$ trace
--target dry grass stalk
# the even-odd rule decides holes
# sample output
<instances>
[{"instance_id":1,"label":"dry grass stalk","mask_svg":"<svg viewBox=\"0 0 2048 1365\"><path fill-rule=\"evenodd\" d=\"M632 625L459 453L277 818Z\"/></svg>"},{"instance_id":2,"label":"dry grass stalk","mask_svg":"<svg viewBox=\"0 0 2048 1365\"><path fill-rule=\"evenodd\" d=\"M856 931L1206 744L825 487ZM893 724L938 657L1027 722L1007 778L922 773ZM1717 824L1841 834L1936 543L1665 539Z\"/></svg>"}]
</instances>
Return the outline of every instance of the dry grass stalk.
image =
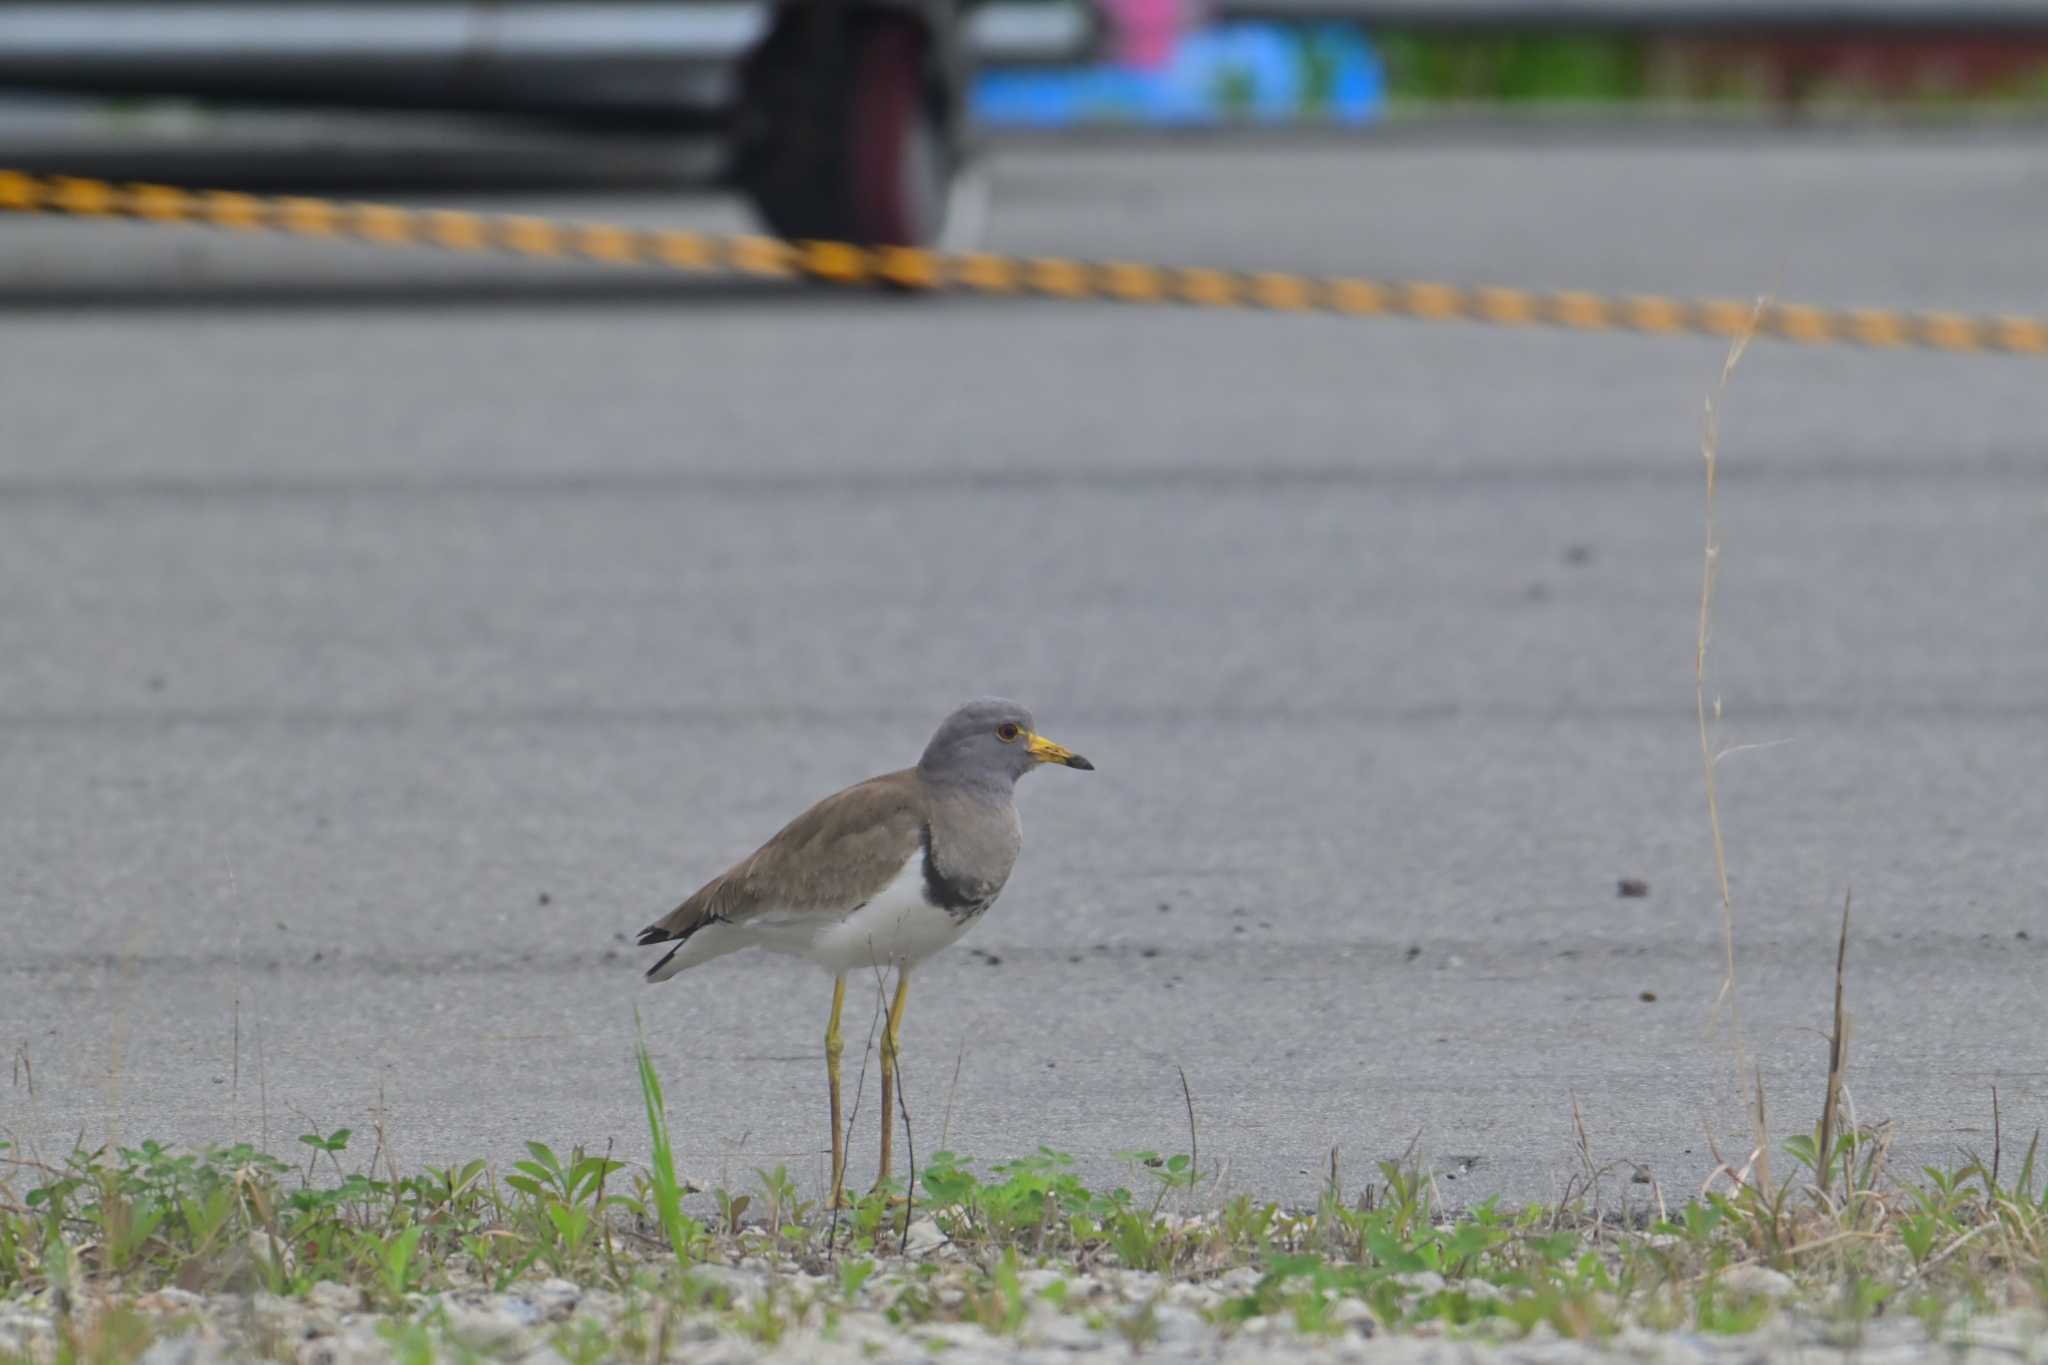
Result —
<instances>
[{"instance_id":1,"label":"dry grass stalk","mask_svg":"<svg viewBox=\"0 0 2048 1365\"><path fill-rule=\"evenodd\" d=\"M1719 461L1719 407L1735 368L1757 332L1768 301L1759 299L1743 329L1732 340L1714 393L1705 400L1700 448L1705 464L1705 533L1702 580L1696 642L1696 706L1706 794L1722 917L1725 961L1724 977L1715 1008L1726 1003L1735 1052L1735 1075L1750 1071L1737 999L1733 909L1717 789L1715 756L1706 695L1705 672L1719 550L1715 517ZM1748 1164L1760 1189L1770 1187L1767 1126L1760 1073L1756 1076L1755 1103L1751 1114L1753 1150ZM1715 720L1719 715L1718 700L1713 708Z\"/></svg>"},{"instance_id":2,"label":"dry grass stalk","mask_svg":"<svg viewBox=\"0 0 2048 1365\"><path fill-rule=\"evenodd\" d=\"M966 1038L963 1034L956 1050L956 1059L948 1089L942 1121L942 1128L938 1151L950 1151L950 1125L954 1110L957 1091L963 1064Z\"/></svg>"},{"instance_id":3,"label":"dry grass stalk","mask_svg":"<svg viewBox=\"0 0 2048 1365\"><path fill-rule=\"evenodd\" d=\"M1993 1152L1991 1172L1991 1185L1994 1190L1999 1187L2002 1158L2002 1119L1997 1085L1993 1084L1991 1088L1991 1095L1993 1122Z\"/></svg>"},{"instance_id":4,"label":"dry grass stalk","mask_svg":"<svg viewBox=\"0 0 2048 1365\"><path fill-rule=\"evenodd\" d=\"M1187 1113L1190 1148L1189 1169L1198 1181L1200 1172L1198 1134L1191 1092L1186 1076L1184 1067L1177 1067ZM1190 1210L1195 1185L1191 1182L1187 1188L1187 1198L1184 1202L1184 1211Z\"/></svg>"},{"instance_id":5,"label":"dry grass stalk","mask_svg":"<svg viewBox=\"0 0 2048 1365\"><path fill-rule=\"evenodd\" d=\"M1830 1038L1828 1072L1819 1136L1817 1171L1823 1200L1828 1193L1833 1146L1838 1126L1838 1113L1848 1056L1848 1019L1844 1006L1846 951L1850 919L1852 892L1845 890L1834 985L1833 1026Z\"/></svg>"}]
</instances>

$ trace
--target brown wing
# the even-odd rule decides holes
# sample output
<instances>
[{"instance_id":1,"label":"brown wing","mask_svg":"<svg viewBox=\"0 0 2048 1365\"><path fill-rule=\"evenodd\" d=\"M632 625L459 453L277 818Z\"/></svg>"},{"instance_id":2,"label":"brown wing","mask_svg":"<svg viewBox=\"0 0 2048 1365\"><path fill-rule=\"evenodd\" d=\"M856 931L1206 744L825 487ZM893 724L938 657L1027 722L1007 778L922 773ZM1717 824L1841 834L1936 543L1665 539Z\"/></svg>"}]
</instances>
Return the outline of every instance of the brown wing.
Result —
<instances>
[{"instance_id":1,"label":"brown wing","mask_svg":"<svg viewBox=\"0 0 2048 1365\"><path fill-rule=\"evenodd\" d=\"M825 798L792 821L757 851L698 890L674 910L641 932L640 945L683 939L710 922L740 922L763 911L846 913L881 891L919 850L926 817L922 782L913 768L873 778Z\"/></svg>"}]
</instances>

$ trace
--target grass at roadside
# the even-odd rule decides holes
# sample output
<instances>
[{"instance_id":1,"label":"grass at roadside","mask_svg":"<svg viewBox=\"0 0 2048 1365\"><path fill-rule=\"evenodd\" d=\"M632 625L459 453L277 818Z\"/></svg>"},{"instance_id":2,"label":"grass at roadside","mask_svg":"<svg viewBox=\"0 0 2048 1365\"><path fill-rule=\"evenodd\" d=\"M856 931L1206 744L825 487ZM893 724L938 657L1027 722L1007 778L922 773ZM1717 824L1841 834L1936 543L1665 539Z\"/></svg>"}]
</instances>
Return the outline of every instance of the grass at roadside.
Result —
<instances>
[{"instance_id":1,"label":"grass at roadside","mask_svg":"<svg viewBox=\"0 0 2048 1365\"><path fill-rule=\"evenodd\" d=\"M367 1305L412 1323L439 1294L562 1279L716 1317L761 1342L817 1315L819 1293L738 1301L705 1274L743 1260L805 1272L850 1304L882 1263L912 1269L888 1307L892 1323L969 1323L1012 1334L1037 1302L1064 1308L1058 1275L1119 1266L1175 1283L1229 1279L1234 1288L1205 1313L1225 1335L1256 1318L1315 1336L1368 1318L1380 1330L1437 1329L1513 1339L1538 1328L1595 1340L1627 1327L1745 1333L1788 1306L1823 1315L1850 1338L1878 1314L1913 1314L1933 1328L1970 1314L2048 1302L2048 1170L2036 1139L2013 1161L2003 1151L1895 1180L1886 1136L1834 1118L1782 1144L1793 1173L1773 1187L1725 1166L1699 1195L1669 1206L1655 1187L1607 1182L1593 1167L1558 1206L1445 1208L1427 1170L1388 1160L1361 1189L1329 1188L1316 1206L1290 1208L1241 1194L1219 1202L1192 1156L1129 1152L1130 1184L1105 1190L1083 1184L1070 1157L1049 1149L987 1165L940 1152L918 1170L911 1203L874 1196L835 1216L804 1196L784 1168L758 1170L747 1188L685 1194L672 1169L658 1080L644 1053L639 1061L657 1157L650 1169L531 1142L526 1158L501 1171L481 1160L399 1174L377 1153L359 1160L353 1132L306 1133L295 1162L239 1144L185 1152L158 1146L74 1151L54 1165L0 1148L0 1302L31 1300L56 1314L73 1358L134 1360L152 1337L147 1317L73 1314L78 1304L119 1305L160 1289L304 1296L326 1283L348 1286ZM918 1288L943 1267L949 1293Z\"/></svg>"}]
</instances>

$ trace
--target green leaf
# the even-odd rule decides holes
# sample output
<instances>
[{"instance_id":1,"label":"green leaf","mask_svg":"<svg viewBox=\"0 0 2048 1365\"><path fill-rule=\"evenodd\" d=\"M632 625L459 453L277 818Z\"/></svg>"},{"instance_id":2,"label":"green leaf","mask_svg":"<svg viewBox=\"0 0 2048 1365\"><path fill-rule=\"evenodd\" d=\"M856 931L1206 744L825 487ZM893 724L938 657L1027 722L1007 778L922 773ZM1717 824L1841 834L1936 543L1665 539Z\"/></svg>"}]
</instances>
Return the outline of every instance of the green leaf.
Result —
<instances>
[{"instance_id":1,"label":"green leaf","mask_svg":"<svg viewBox=\"0 0 2048 1365\"><path fill-rule=\"evenodd\" d=\"M953 1152L943 1151L935 1154L918 1175L929 1201L944 1205L968 1205L980 1183Z\"/></svg>"},{"instance_id":2,"label":"green leaf","mask_svg":"<svg viewBox=\"0 0 2048 1365\"><path fill-rule=\"evenodd\" d=\"M589 1214L581 1208L558 1203L549 1205L546 1213L563 1240L572 1250L580 1247L583 1237L591 1222Z\"/></svg>"},{"instance_id":3,"label":"green leaf","mask_svg":"<svg viewBox=\"0 0 2048 1365\"><path fill-rule=\"evenodd\" d=\"M402 1289L406 1281L409 1267L423 1231L422 1225L415 1224L406 1228L390 1245L386 1254L386 1264L395 1287Z\"/></svg>"},{"instance_id":4,"label":"green leaf","mask_svg":"<svg viewBox=\"0 0 2048 1365\"><path fill-rule=\"evenodd\" d=\"M839 1274L841 1292L843 1296L850 1299L858 1295L862 1287L875 1271L876 1263L870 1259L848 1259L840 1263Z\"/></svg>"},{"instance_id":5,"label":"green leaf","mask_svg":"<svg viewBox=\"0 0 2048 1365\"><path fill-rule=\"evenodd\" d=\"M1916 1263L1923 1262L1931 1252L1938 1235L1940 1227L1939 1221L1932 1215L1923 1213L1906 1217L1899 1222L1901 1237Z\"/></svg>"},{"instance_id":6,"label":"green leaf","mask_svg":"<svg viewBox=\"0 0 2048 1365\"><path fill-rule=\"evenodd\" d=\"M642 1039L636 1046L637 1064L650 1132L652 1150L650 1175L660 1222L679 1264L686 1268L690 1262L690 1247L701 1233L701 1228L682 1214L680 1186L675 1170L662 1091L649 1054Z\"/></svg>"}]
</instances>

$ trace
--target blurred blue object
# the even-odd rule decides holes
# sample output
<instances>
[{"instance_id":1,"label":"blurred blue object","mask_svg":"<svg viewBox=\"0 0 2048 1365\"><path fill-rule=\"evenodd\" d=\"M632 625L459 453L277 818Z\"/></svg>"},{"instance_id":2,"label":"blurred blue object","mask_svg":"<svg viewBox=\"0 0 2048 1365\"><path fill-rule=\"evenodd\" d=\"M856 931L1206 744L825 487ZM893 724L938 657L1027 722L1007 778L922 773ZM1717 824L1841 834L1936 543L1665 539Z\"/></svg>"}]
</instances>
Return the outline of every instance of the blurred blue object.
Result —
<instances>
[{"instance_id":1,"label":"blurred blue object","mask_svg":"<svg viewBox=\"0 0 2048 1365\"><path fill-rule=\"evenodd\" d=\"M1383 66L1364 35L1352 26L1245 22L1198 31L1178 40L1170 59L1157 69L1108 64L1082 68L995 68L982 71L972 83L972 113L984 126L1050 129L1096 122L1178 125L1321 123L1361 124L1373 121L1385 107Z\"/></svg>"}]
</instances>

